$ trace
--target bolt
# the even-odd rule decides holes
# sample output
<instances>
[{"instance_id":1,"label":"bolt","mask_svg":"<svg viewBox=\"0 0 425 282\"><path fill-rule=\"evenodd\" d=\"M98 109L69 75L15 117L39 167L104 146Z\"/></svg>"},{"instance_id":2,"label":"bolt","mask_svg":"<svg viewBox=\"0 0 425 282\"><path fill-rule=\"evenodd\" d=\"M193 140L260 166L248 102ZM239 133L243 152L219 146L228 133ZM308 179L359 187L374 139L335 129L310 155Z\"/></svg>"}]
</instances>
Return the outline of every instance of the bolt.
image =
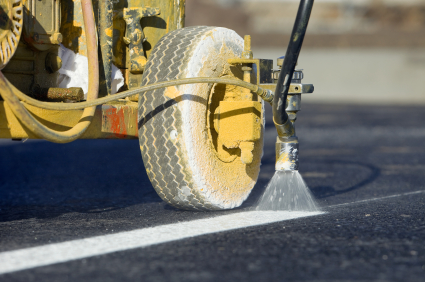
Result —
<instances>
[{"instance_id":1,"label":"bolt","mask_svg":"<svg viewBox=\"0 0 425 282\"><path fill-rule=\"evenodd\" d=\"M39 41L39 37L38 33L34 33L32 37L35 42L38 42Z\"/></svg>"},{"instance_id":2,"label":"bolt","mask_svg":"<svg viewBox=\"0 0 425 282\"><path fill-rule=\"evenodd\" d=\"M60 33L54 33L51 37L51 43L56 44L60 44L62 42L63 38L62 34Z\"/></svg>"}]
</instances>

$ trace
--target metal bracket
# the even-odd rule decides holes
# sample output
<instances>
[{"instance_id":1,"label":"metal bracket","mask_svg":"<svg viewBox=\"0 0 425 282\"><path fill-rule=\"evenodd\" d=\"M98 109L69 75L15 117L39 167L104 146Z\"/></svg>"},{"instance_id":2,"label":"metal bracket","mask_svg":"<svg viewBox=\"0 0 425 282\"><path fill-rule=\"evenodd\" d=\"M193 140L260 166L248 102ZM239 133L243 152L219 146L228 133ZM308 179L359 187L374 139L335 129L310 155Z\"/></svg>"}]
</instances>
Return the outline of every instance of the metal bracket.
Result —
<instances>
[{"instance_id":1,"label":"metal bracket","mask_svg":"<svg viewBox=\"0 0 425 282\"><path fill-rule=\"evenodd\" d=\"M126 23L126 29L124 38L124 42L129 45L130 53L130 72L135 73L139 73L143 72L147 60L146 55L143 48L143 42L145 42L147 38L146 38L142 29L140 21L144 17L148 17L155 16L160 14L160 8L153 8L148 7L144 8L123 8L123 18Z\"/></svg>"},{"instance_id":2,"label":"metal bracket","mask_svg":"<svg viewBox=\"0 0 425 282\"><path fill-rule=\"evenodd\" d=\"M267 59L248 59L238 58L234 58L232 59L228 59L228 63L233 65L240 64L254 64L256 65L257 75L257 85L264 83L273 83L272 76L273 60Z\"/></svg>"},{"instance_id":3,"label":"metal bracket","mask_svg":"<svg viewBox=\"0 0 425 282\"><path fill-rule=\"evenodd\" d=\"M61 14L60 1L53 0L41 1L33 0L23 1L25 7L23 15L24 17L24 40L34 48L40 51L46 51L56 44L57 45L61 43L63 37L60 32L61 20Z\"/></svg>"},{"instance_id":4,"label":"metal bracket","mask_svg":"<svg viewBox=\"0 0 425 282\"><path fill-rule=\"evenodd\" d=\"M314 85L312 84L292 83L291 82L288 92L288 94L306 94L313 93L314 91ZM260 84L259 86L264 89L272 90L274 93L276 86L276 84L272 83L267 83L265 84Z\"/></svg>"}]
</instances>

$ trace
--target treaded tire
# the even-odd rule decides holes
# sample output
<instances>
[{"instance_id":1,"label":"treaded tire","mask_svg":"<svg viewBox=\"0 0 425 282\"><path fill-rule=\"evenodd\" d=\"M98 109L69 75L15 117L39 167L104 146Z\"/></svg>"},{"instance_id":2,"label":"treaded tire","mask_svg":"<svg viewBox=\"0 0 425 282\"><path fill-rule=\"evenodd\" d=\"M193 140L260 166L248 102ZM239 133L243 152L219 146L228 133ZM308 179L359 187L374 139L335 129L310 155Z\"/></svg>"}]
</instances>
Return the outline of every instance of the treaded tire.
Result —
<instances>
[{"instance_id":1,"label":"treaded tire","mask_svg":"<svg viewBox=\"0 0 425 282\"><path fill-rule=\"evenodd\" d=\"M214 85L204 83L200 84L184 85L146 92L139 95L139 142L145 168L153 186L161 198L172 206L182 209L197 210L208 210L229 209L239 206L248 196L258 177L262 152L263 140L256 141L254 151L254 162L248 165L242 164L239 156L231 162L223 162L217 156L208 134L207 117L208 100ZM197 26L179 29L165 35L156 45L152 51L145 67L142 84L146 85L162 81L192 77L218 77L226 75L230 68L226 59L240 56L243 49L243 39L232 30L216 27Z\"/></svg>"}]
</instances>

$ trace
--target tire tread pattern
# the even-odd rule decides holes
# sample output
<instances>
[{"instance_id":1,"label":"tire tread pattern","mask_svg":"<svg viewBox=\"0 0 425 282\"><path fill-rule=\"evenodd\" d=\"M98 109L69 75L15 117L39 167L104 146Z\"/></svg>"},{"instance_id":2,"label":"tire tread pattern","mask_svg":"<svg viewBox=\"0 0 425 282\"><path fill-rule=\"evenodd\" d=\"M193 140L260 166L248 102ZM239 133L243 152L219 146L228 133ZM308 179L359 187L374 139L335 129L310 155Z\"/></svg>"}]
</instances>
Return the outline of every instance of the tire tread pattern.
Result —
<instances>
[{"instance_id":1,"label":"tire tread pattern","mask_svg":"<svg viewBox=\"0 0 425 282\"><path fill-rule=\"evenodd\" d=\"M178 131L182 124L181 112L174 105L174 101L163 96L165 89L159 89L152 91L146 92L139 95L139 141L144 164L152 184L160 197L169 204L180 209L201 210L219 209L194 190L192 178L188 165L183 157L184 153L180 148L167 137L173 129ZM156 45L152 51L145 68L142 85L152 84L161 81L183 78L185 74L185 69L196 45L206 32L214 29L214 27L198 26L179 29L165 35ZM181 190L184 186L185 191Z\"/></svg>"}]
</instances>

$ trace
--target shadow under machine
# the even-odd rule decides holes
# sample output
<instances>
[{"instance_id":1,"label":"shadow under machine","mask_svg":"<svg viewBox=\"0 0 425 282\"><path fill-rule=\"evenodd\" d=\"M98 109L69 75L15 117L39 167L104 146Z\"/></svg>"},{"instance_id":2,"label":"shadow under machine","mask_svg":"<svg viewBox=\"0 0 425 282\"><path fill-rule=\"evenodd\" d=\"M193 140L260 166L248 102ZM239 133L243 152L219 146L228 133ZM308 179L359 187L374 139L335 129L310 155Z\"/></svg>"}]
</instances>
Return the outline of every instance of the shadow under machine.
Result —
<instances>
[{"instance_id":1,"label":"shadow under machine","mask_svg":"<svg viewBox=\"0 0 425 282\"><path fill-rule=\"evenodd\" d=\"M15 139L43 139L58 143L66 143L79 139L138 138L144 165L153 186L161 198L169 204L182 209L203 210L229 209L239 206L248 196L257 181L263 149L264 123L264 102L271 103L273 110L273 119L277 129L276 154L276 170L298 170L298 140L295 134L294 124L301 100L301 93L313 93L313 85L301 83L302 70L295 70L313 4L310 0L301 1L286 54L277 60L279 69L273 69L273 60L255 58L252 53L250 36L241 37L235 32L227 28L203 26L184 27L185 1L156 0L101 1L81 0L0 0L0 138ZM123 84L117 92L116 77L120 73Z\"/></svg>"}]
</instances>

